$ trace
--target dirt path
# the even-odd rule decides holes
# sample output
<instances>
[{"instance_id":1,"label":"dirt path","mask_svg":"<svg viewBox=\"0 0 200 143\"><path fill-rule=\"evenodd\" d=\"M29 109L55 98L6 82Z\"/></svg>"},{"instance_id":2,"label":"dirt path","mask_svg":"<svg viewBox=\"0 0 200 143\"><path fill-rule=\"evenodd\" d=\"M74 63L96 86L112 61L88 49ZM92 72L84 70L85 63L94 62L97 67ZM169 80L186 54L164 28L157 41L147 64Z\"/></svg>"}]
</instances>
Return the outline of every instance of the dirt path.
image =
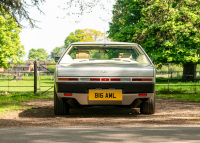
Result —
<instances>
[{"instance_id":1,"label":"dirt path","mask_svg":"<svg viewBox=\"0 0 200 143\"><path fill-rule=\"evenodd\" d=\"M157 110L156 109L156 114L152 115L143 115L139 113L139 110L135 109L122 108L112 107L94 107L71 109L70 111L70 115L62 116L55 116L53 113L53 100L46 99L34 100L35 101L20 103L23 105L32 107L32 109L17 111L11 111L7 113L4 117L0 118L0 128L23 127L57 127L80 126L200 126L200 103L191 102L174 100L175 99L162 99L158 98L156 106Z\"/></svg>"}]
</instances>

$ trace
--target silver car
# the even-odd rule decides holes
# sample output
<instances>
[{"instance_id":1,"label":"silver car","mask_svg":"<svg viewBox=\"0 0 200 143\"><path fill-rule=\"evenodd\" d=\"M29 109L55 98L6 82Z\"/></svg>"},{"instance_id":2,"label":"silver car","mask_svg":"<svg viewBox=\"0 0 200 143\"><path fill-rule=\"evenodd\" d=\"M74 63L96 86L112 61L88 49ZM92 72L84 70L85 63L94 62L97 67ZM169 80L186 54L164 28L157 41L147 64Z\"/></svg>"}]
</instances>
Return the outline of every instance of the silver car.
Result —
<instances>
[{"instance_id":1,"label":"silver car","mask_svg":"<svg viewBox=\"0 0 200 143\"><path fill-rule=\"evenodd\" d=\"M60 58L56 65L54 95L54 113L57 115L69 114L69 109L73 107L94 106L127 106L133 108L139 107L142 114L151 114L155 113L155 69L152 62L140 45L134 43L114 42L81 42L79 43L72 43L66 50Z\"/></svg>"}]
</instances>

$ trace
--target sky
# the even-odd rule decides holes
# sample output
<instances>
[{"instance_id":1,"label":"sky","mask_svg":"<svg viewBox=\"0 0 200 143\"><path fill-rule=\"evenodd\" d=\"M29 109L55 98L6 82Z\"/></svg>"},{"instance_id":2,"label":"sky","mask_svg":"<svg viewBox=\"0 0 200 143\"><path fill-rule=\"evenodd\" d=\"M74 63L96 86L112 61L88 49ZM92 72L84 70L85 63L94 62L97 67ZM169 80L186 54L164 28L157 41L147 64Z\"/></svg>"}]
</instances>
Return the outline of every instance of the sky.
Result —
<instances>
[{"instance_id":1,"label":"sky","mask_svg":"<svg viewBox=\"0 0 200 143\"><path fill-rule=\"evenodd\" d=\"M105 32L109 30L109 23L111 20L112 16L111 12L114 2L107 3L106 5L106 9L111 11L109 13L105 10L101 9L98 5L91 10L93 11L89 13L85 13L84 15L78 17L77 15L66 16L67 11L60 8L66 3L63 3L63 0L49 0L44 3L40 7L44 14L40 14L37 10L33 9L30 10L30 16L34 19L39 20L36 24L39 28L32 28L34 29L28 28L27 22L23 22L21 23L27 27L23 28L21 33L20 34L21 44L24 45L26 55L23 60L27 60L28 56L28 53L30 49L35 48L33 49L44 48L50 55L50 53L55 47L59 47L64 45L64 41L67 36L72 32L73 32L78 29L94 29L103 32ZM76 11L79 9L71 9L71 11Z\"/></svg>"}]
</instances>

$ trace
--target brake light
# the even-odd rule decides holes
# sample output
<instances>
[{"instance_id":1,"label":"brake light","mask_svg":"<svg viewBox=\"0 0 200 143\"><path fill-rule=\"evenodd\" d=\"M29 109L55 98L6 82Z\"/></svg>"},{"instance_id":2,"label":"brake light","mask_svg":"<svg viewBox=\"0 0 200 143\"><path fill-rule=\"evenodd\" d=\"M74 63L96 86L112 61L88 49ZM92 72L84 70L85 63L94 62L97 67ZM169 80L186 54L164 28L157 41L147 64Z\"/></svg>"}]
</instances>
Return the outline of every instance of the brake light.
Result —
<instances>
[{"instance_id":1,"label":"brake light","mask_svg":"<svg viewBox=\"0 0 200 143\"><path fill-rule=\"evenodd\" d=\"M142 79L142 81L154 81L151 79Z\"/></svg>"},{"instance_id":2,"label":"brake light","mask_svg":"<svg viewBox=\"0 0 200 143\"><path fill-rule=\"evenodd\" d=\"M100 81L100 78L90 78L90 81Z\"/></svg>"},{"instance_id":3,"label":"brake light","mask_svg":"<svg viewBox=\"0 0 200 143\"><path fill-rule=\"evenodd\" d=\"M140 98L141 97L147 96L147 94L139 94Z\"/></svg>"},{"instance_id":4,"label":"brake light","mask_svg":"<svg viewBox=\"0 0 200 143\"><path fill-rule=\"evenodd\" d=\"M110 81L121 81L121 79L119 78L111 78Z\"/></svg>"},{"instance_id":5,"label":"brake light","mask_svg":"<svg viewBox=\"0 0 200 143\"><path fill-rule=\"evenodd\" d=\"M133 78L132 81L153 81L153 79L146 79L148 78L141 79L137 78Z\"/></svg>"},{"instance_id":6,"label":"brake light","mask_svg":"<svg viewBox=\"0 0 200 143\"><path fill-rule=\"evenodd\" d=\"M58 81L78 81L78 78L58 78Z\"/></svg>"},{"instance_id":7,"label":"brake light","mask_svg":"<svg viewBox=\"0 0 200 143\"><path fill-rule=\"evenodd\" d=\"M109 78L102 78L101 81L109 81Z\"/></svg>"},{"instance_id":8,"label":"brake light","mask_svg":"<svg viewBox=\"0 0 200 143\"><path fill-rule=\"evenodd\" d=\"M72 94L64 94L64 96L72 96Z\"/></svg>"}]
</instances>

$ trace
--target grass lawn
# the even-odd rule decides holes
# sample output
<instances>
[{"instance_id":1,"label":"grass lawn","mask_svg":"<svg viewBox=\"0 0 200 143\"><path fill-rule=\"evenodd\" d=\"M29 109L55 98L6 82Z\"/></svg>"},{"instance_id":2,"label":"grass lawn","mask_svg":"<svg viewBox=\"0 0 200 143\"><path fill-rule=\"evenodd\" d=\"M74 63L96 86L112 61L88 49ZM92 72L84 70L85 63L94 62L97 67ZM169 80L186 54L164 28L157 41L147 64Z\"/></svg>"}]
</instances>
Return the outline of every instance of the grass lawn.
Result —
<instances>
[{"instance_id":1,"label":"grass lawn","mask_svg":"<svg viewBox=\"0 0 200 143\"><path fill-rule=\"evenodd\" d=\"M168 81L162 82L158 81L160 82L156 82L156 91L157 91L164 94L167 93L195 93L196 90L196 93L200 93L200 82L192 83L194 82L168 82L170 83L166 82Z\"/></svg>"},{"instance_id":2,"label":"grass lawn","mask_svg":"<svg viewBox=\"0 0 200 143\"><path fill-rule=\"evenodd\" d=\"M187 101L200 102L200 95L198 94L157 94L156 97L159 98L166 98L175 99Z\"/></svg>"},{"instance_id":3,"label":"grass lawn","mask_svg":"<svg viewBox=\"0 0 200 143\"><path fill-rule=\"evenodd\" d=\"M42 95L38 94L24 93L11 93L13 94L4 95L0 95L0 117L2 117L6 111L15 110L28 109L28 107L25 107L19 104L20 102L24 102L29 101L35 99L51 99L54 97L51 95Z\"/></svg>"},{"instance_id":4,"label":"grass lawn","mask_svg":"<svg viewBox=\"0 0 200 143\"><path fill-rule=\"evenodd\" d=\"M25 78L24 80L13 80L10 78L4 79L0 79L0 92L33 92L34 90L34 82L33 77L28 77L28 79ZM53 90L52 86L54 86L54 78L53 80L52 76L41 76L39 81L39 77L38 79L37 86L38 90L38 92L43 92L49 89L51 89L48 91L53 92Z\"/></svg>"}]
</instances>

